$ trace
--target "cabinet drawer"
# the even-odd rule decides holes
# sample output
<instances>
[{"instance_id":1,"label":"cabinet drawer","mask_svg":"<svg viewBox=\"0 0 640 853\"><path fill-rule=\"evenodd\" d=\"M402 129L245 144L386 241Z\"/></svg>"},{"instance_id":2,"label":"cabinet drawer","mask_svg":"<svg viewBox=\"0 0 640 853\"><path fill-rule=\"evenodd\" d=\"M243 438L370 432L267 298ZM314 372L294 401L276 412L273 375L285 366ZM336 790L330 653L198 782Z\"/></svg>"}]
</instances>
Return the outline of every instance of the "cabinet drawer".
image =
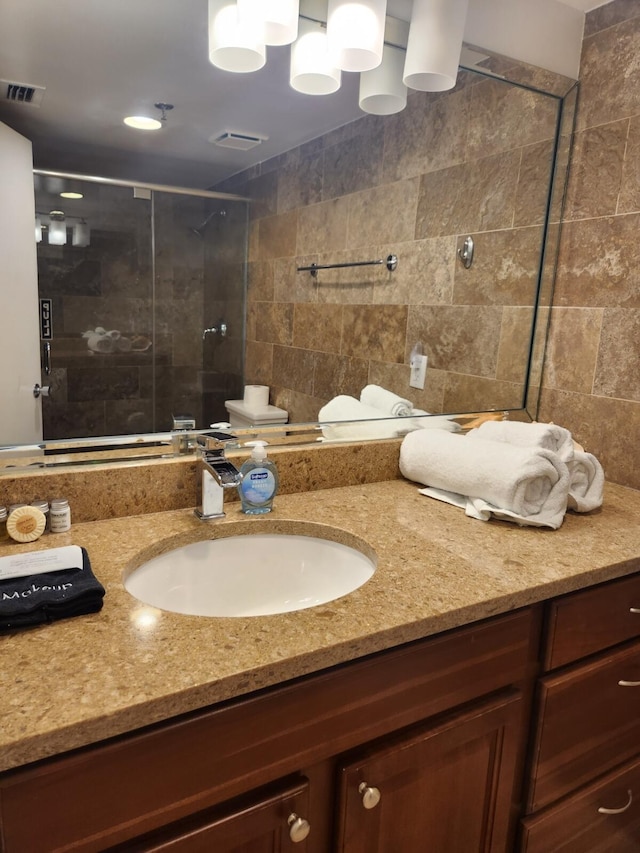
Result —
<instances>
[{"instance_id":1,"label":"cabinet drawer","mask_svg":"<svg viewBox=\"0 0 640 853\"><path fill-rule=\"evenodd\" d=\"M552 602L549 607L548 634L548 643L545 656L545 669L549 670L573 662L588 655L600 652L619 643L640 637L640 573L564 597Z\"/></svg>"},{"instance_id":2,"label":"cabinet drawer","mask_svg":"<svg viewBox=\"0 0 640 853\"><path fill-rule=\"evenodd\" d=\"M603 778L545 813L523 820L522 853L617 853L636 853L640 848L640 758ZM599 812L602 808L614 811L610 813Z\"/></svg>"},{"instance_id":3,"label":"cabinet drawer","mask_svg":"<svg viewBox=\"0 0 640 853\"><path fill-rule=\"evenodd\" d=\"M385 652L143 731L1 776L0 799L3 853L52 853L63 850L100 851L236 797L378 737L531 677L539 635L539 611L527 609Z\"/></svg>"},{"instance_id":4,"label":"cabinet drawer","mask_svg":"<svg viewBox=\"0 0 640 853\"><path fill-rule=\"evenodd\" d=\"M640 643L634 643L611 654L594 659L587 664L542 679L538 713L538 726L533 757L530 810L541 808L634 756L640 747ZM623 686L620 681L635 683L639 686Z\"/></svg>"}]
</instances>

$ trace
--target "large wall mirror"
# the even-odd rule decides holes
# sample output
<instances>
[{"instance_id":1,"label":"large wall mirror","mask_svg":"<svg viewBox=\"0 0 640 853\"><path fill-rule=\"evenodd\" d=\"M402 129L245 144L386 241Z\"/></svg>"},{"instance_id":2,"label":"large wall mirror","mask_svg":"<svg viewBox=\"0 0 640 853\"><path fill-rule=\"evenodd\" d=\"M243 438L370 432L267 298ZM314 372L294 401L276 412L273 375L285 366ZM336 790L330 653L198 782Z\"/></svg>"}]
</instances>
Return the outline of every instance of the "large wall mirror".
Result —
<instances>
[{"instance_id":1,"label":"large wall mirror","mask_svg":"<svg viewBox=\"0 0 640 853\"><path fill-rule=\"evenodd\" d=\"M118 443L122 454L173 452L169 434L178 415L192 418L198 430L229 419L225 401L242 400L246 385L269 386L269 404L287 413L287 425L265 429L271 441L378 438L402 434L409 422L381 410L379 429L355 424L348 433L331 434L317 423L359 419L348 406L340 416L339 399L359 400L364 387L375 385L409 401L412 427L416 419L510 410L535 418L576 96L575 82L520 63L484 55L475 66L461 69L455 90L439 94L410 93L406 110L388 117L366 116L210 188L210 193L183 193L45 172L35 174L36 208L41 228L55 230L54 199L60 183L83 184L83 198L65 224L68 238L63 246L45 238L38 245L39 297L50 300L54 335L44 348L42 384L51 386L52 396L43 399L44 458L31 448L24 463L47 464ZM422 388L410 385L412 353L428 357ZM16 452L4 450L0 466L22 464ZM398 259L392 270L385 261L391 255Z\"/></svg>"}]
</instances>

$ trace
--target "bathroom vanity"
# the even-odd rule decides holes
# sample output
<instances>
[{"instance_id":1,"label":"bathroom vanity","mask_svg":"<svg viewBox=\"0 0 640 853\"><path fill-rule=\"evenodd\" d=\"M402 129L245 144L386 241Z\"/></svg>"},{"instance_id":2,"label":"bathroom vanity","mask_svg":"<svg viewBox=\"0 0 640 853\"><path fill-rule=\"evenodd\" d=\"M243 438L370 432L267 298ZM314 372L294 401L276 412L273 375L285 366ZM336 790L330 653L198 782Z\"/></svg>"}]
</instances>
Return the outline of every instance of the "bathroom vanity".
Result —
<instances>
[{"instance_id":1,"label":"bathroom vanity","mask_svg":"<svg viewBox=\"0 0 640 853\"><path fill-rule=\"evenodd\" d=\"M413 483L391 481L280 496L269 520L244 519L231 504L223 521L203 526L188 509L78 524L68 534L36 545L83 544L107 593L102 613L2 637L0 799L3 853L74 850L269 851L424 851L427 838L433 851L553 851L626 853L638 848L640 809L629 792L640 784L640 688L640 613L640 569L639 493L608 484L603 509L590 516L569 515L558 532L474 521L455 508L421 497ZM167 549L215 535L242 521L282 532L309 518L332 533L364 540L378 556L374 577L348 596L308 610L266 617L210 619L154 611L127 595L122 574Z\"/></svg>"}]
</instances>

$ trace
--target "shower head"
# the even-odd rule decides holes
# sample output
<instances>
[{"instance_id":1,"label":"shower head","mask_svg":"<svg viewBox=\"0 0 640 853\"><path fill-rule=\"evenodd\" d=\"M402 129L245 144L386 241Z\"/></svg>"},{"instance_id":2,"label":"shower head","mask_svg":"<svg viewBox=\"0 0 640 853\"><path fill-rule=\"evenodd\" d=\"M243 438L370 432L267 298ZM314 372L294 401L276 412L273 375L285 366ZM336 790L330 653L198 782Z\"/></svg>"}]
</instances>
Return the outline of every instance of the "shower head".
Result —
<instances>
[{"instance_id":1,"label":"shower head","mask_svg":"<svg viewBox=\"0 0 640 853\"><path fill-rule=\"evenodd\" d=\"M221 209L219 210L215 210L209 213L199 226L195 227L191 227L188 229L202 238L204 235L204 231L206 227L211 220L215 216L226 217L226 209Z\"/></svg>"}]
</instances>

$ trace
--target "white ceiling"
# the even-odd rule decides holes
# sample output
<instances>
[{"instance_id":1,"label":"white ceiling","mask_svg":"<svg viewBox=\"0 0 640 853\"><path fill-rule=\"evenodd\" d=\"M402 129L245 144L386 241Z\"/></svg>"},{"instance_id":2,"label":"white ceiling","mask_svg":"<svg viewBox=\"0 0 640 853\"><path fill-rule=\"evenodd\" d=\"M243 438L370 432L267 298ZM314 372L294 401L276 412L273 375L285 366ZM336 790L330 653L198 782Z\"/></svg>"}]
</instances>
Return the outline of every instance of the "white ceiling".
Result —
<instances>
[{"instance_id":1,"label":"white ceiling","mask_svg":"<svg viewBox=\"0 0 640 853\"><path fill-rule=\"evenodd\" d=\"M247 76L221 72L208 62L205 0L0 0L0 79L47 87L41 107L0 102L0 119L33 140L37 166L87 173L97 163L103 175L208 188L223 178L359 117L356 74L344 74L340 92L324 97L302 96L288 86L289 47L269 47L266 68ZM135 131L122 124L124 115L153 113L157 101L175 104L163 129L155 134ZM258 148L245 153L219 148L208 141L211 136L226 130L270 137ZM407 20L410 13L410 0L389 0L388 13ZM585 11L603 4L594 0L562 0L565 4Z\"/></svg>"}]
</instances>

